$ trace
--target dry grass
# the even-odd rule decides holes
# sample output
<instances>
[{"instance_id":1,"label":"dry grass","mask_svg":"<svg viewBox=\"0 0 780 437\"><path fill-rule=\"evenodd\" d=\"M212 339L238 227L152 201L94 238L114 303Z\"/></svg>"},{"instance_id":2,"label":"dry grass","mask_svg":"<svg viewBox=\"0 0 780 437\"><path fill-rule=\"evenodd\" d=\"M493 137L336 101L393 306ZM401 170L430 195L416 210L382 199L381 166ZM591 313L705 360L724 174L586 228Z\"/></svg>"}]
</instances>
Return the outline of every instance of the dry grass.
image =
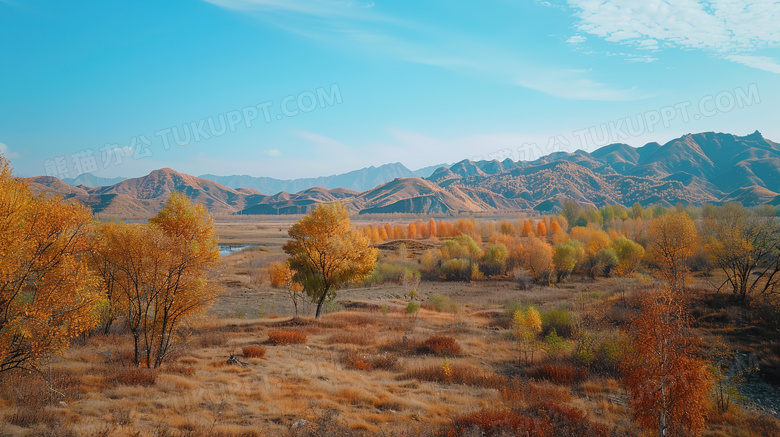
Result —
<instances>
[{"instance_id":1,"label":"dry grass","mask_svg":"<svg viewBox=\"0 0 780 437\"><path fill-rule=\"evenodd\" d=\"M404 379L417 379L423 381L429 381L450 384L461 384L494 389L498 389L502 387L506 384L506 378L489 371L486 371L471 365L453 364L446 362L442 364L415 368L406 372L401 378Z\"/></svg>"},{"instance_id":2,"label":"dry grass","mask_svg":"<svg viewBox=\"0 0 780 437\"><path fill-rule=\"evenodd\" d=\"M307 339L307 337L305 333L297 331L279 330L274 330L267 333L270 342L276 345L282 345L305 344Z\"/></svg>"},{"instance_id":3,"label":"dry grass","mask_svg":"<svg viewBox=\"0 0 780 437\"><path fill-rule=\"evenodd\" d=\"M250 345L242 348L242 355L247 358L264 358L266 354L266 348L256 345Z\"/></svg>"},{"instance_id":4,"label":"dry grass","mask_svg":"<svg viewBox=\"0 0 780 437\"><path fill-rule=\"evenodd\" d=\"M543 362L530 368L517 366L517 345L506 337L509 327L504 314L509 301L538 305L541 310L564 307L579 315L583 308L604 323L625 318L629 310L619 305L618 281L570 282L557 289L517 290L515 284L500 281L464 284L424 282L416 289L424 301L429 295L445 295L461 309L456 315L422 310L414 320L403 313L408 288L392 285L340 290L337 296L349 310L314 318L270 319L269 314L293 314L283 292L251 283L247 275L255 266L281 253L282 231L266 229L258 231L281 236L269 252L251 252L235 255L228 279L237 281L231 294L220 297L217 310L193 323L174 357L157 371L132 367L132 339L124 335L95 336L75 345L51 364L51 377L0 374L0 435L157 436L352 435L435 435L452 431L453 435L462 435L454 424L476 426L488 436L504 424L529 422L562 435L598 435L596 422L608 424L616 435L643 435L636 429L618 377L595 372L587 378L565 362ZM724 414L711 414L704 436L778 435L778 422L768 416L737 409ZM702 323L715 328L720 321L743 316L734 311L717 308L701 313ZM304 339L305 346L277 347L256 344L282 331L280 344L290 344L290 338ZM239 350L246 365L227 365L227 359ZM303 418L307 423L293 430L292 425Z\"/></svg>"}]
</instances>

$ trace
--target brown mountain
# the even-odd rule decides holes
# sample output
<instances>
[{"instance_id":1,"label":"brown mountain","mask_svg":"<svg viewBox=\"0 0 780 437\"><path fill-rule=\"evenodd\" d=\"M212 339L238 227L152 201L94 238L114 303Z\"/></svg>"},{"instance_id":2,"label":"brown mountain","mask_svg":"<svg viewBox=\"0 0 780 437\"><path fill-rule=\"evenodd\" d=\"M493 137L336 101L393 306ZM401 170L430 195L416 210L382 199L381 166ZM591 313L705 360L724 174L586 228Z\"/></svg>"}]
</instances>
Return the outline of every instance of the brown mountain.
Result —
<instances>
[{"instance_id":1,"label":"brown mountain","mask_svg":"<svg viewBox=\"0 0 780 437\"><path fill-rule=\"evenodd\" d=\"M149 216L154 214L174 190L181 191L216 214L304 214L323 202L342 202L354 213L396 213L451 214L524 210L553 211L566 199L572 199L583 205L599 207L608 204L694 204L739 201L748 206L780 202L780 145L765 138L758 132L743 137L727 134L710 132L687 135L664 144L650 143L638 148L623 144L613 144L590 153L580 150L570 153L556 153L531 162L465 160L437 170L426 179L415 177L398 178L363 192L342 188L313 187L295 193L281 192L270 196L248 188L230 188L213 181L180 173L168 168L155 171L144 177L125 180L110 186L93 188L83 186L73 187L53 177L29 178L30 188L37 193L55 194L90 205L95 212L110 216Z\"/></svg>"}]
</instances>

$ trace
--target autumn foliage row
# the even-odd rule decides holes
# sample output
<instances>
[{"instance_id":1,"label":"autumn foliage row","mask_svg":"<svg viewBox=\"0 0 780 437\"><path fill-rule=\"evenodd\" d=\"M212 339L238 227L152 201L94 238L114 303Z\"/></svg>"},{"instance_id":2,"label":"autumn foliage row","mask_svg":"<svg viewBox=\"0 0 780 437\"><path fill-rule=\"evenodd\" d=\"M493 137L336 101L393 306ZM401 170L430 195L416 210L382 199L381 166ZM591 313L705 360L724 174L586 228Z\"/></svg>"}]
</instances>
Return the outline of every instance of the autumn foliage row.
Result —
<instances>
[{"instance_id":1,"label":"autumn foliage row","mask_svg":"<svg viewBox=\"0 0 780 437\"><path fill-rule=\"evenodd\" d=\"M0 169L0 372L16 368L33 368L44 354L63 350L73 338L102 325L106 332L116 318L121 318L134 337L134 363L157 367L169 352L178 327L185 318L203 308L215 295L215 291L205 286L206 270L217 262L218 256L212 221L202 206L192 206L184 195L174 193L159 214L146 224L95 223L90 212L84 206L60 200L33 196L23 181L12 177L10 168L5 161Z\"/></svg>"}]
</instances>

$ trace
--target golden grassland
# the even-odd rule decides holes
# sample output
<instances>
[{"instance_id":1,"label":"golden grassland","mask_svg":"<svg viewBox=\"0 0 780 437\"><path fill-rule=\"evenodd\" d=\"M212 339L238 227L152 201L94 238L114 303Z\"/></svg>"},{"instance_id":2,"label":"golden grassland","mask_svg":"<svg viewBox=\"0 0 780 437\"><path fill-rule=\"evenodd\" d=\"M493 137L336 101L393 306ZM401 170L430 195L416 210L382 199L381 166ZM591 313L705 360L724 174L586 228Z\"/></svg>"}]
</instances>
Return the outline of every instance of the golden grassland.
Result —
<instances>
[{"instance_id":1,"label":"golden grassland","mask_svg":"<svg viewBox=\"0 0 780 437\"><path fill-rule=\"evenodd\" d=\"M565 308L591 329L607 333L617 332L616 326L628 317L631 296L647 281L647 277L572 280L556 287L536 287L522 291L509 279L466 283L427 282L354 288L339 291L338 300L319 321L310 317L312 306L304 303L301 318L292 319L292 306L286 292L269 287L262 271L269 262L283 258L281 247L289 222L230 221L216 223L221 242L262 245L226 257L213 282L225 291L207 313L190 322L181 333L176 350L161 370L139 369L131 366L132 339L115 326L114 333L77 339L65 354L48 360L35 375L18 371L6 377L0 389L0 434L12 436L144 436L149 435L220 436L298 435L316 423L328 422L323 435L375 434L396 435L430 435L451 425L455 419L484 410L499 412L552 404L580 411L586 421L607 426L614 435L649 435L635 428L625 391L615 371L566 367L573 339L559 357L539 350L530 364L520 366L518 346L511 336L510 308L515 304L534 305L541 310ZM713 302L710 278L696 278L693 287L700 299L696 314L699 332L706 343L719 337L737 343L746 334L732 323L745 318L740 309L706 304ZM780 430L780 423L745 400L725 413L710 410L705 436L764 436ZM413 316L404 311L413 287L422 308ZM772 348L755 329L747 348ZM443 309L430 304L430 296L445 296L452 304ZM777 354L768 350L761 356L768 364Z\"/></svg>"}]
</instances>

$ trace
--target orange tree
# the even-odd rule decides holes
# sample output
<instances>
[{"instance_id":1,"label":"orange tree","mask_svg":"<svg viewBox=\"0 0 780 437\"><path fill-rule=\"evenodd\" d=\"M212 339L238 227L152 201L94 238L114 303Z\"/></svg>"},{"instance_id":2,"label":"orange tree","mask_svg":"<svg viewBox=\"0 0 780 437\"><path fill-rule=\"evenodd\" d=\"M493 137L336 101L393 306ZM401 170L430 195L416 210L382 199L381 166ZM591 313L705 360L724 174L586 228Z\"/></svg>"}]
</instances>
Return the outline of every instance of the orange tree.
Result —
<instances>
[{"instance_id":1,"label":"orange tree","mask_svg":"<svg viewBox=\"0 0 780 437\"><path fill-rule=\"evenodd\" d=\"M621 366L624 373L630 401L636 420L640 425L657 431L659 436L684 436L696 434L704 425L706 400L710 385L705 363L697 354L697 345L694 337L690 335L683 310L670 293L649 292L642 298L639 315L629 325L628 333L631 343L630 349L625 355Z\"/></svg>"},{"instance_id":2,"label":"orange tree","mask_svg":"<svg viewBox=\"0 0 780 437\"><path fill-rule=\"evenodd\" d=\"M91 272L84 256L88 249L92 216L84 207L54 199L47 199L32 196L25 183L12 177L8 162L0 162L0 372L16 368L33 368L45 353L62 351L69 346L70 339L94 327L97 322L93 309L101 301L100 279Z\"/></svg>"},{"instance_id":3,"label":"orange tree","mask_svg":"<svg viewBox=\"0 0 780 437\"><path fill-rule=\"evenodd\" d=\"M110 272L110 293L113 310L123 315L134 339L134 360L137 365L145 364L151 367L158 367L170 351L177 328L186 317L203 309L216 297L218 290L206 282L208 269L217 264L219 255L212 220L203 206L190 204L189 198L175 191L159 213L146 224L104 224L100 230L95 247L96 257L111 267L100 272Z\"/></svg>"},{"instance_id":4,"label":"orange tree","mask_svg":"<svg viewBox=\"0 0 780 437\"><path fill-rule=\"evenodd\" d=\"M289 260L290 266L295 272L295 280L302 285L307 294L317 305L315 317L319 317L325 300L334 296L336 290L348 282L362 279L372 272L377 258L378 249L370 247L368 241L362 234L351 229L349 215L343 204L337 203L319 205L308 215L292 226L288 232L291 239L284 247L284 251L290 256Z\"/></svg>"}]
</instances>

